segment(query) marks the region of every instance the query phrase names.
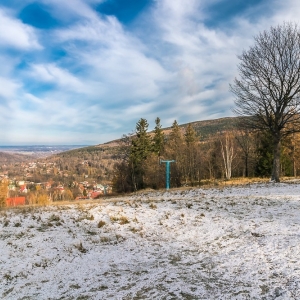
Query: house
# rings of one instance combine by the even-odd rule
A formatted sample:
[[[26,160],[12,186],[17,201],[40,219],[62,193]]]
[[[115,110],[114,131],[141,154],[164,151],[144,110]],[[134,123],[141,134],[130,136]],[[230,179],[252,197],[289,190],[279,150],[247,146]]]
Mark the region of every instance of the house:
[[[20,186],[20,190],[18,190],[22,193],[27,193],[28,191],[27,187],[25,184]]]
[[[17,206],[21,205],[25,205],[25,197],[13,197],[11,198],[7,198],[6,201],[6,205],[9,207]]]
[[[95,199],[99,198],[102,194],[103,196],[103,192],[101,191],[94,191],[90,193],[90,198]]]
[[[8,189],[12,191],[15,191],[16,189],[16,188],[15,184],[11,183],[8,185]]]

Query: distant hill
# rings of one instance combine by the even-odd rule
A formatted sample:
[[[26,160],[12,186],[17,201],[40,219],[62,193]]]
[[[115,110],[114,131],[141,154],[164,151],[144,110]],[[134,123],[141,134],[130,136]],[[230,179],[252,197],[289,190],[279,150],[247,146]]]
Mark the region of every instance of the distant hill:
[[[0,152],[0,165],[6,165],[18,163],[32,161],[33,159],[33,157],[31,156],[22,154],[14,153]]]
[[[238,122],[240,121],[241,117],[226,117],[217,119],[200,121],[196,121],[184,124],[179,124],[179,128],[180,127],[184,129],[190,124],[191,124],[197,133],[201,140],[206,140],[210,138],[215,136],[216,134],[228,131],[234,130],[237,126]],[[91,147],[102,148],[109,148],[118,146],[121,139],[111,141]],[[171,127],[166,127],[168,128],[163,128],[164,133],[167,135],[171,132]],[[82,148],[83,150],[87,148]]]
[[[236,128],[237,124],[240,119],[240,117],[225,117],[227,118],[222,118],[210,120],[201,121],[197,121],[179,125],[181,128],[185,128],[190,124],[191,124],[199,136],[200,136],[201,140],[206,140],[211,137],[215,136],[216,134],[228,131],[233,130]],[[167,133],[171,130],[171,127],[167,128],[163,130]]]
[[[44,159],[49,162],[55,162],[58,166],[60,170],[71,175],[77,174],[78,178],[84,174],[87,178],[104,182],[108,182],[112,180],[112,173],[113,167],[118,158],[118,151],[121,139],[110,141],[105,143],[62,152]],[[198,135],[200,140],[204,141],[214,137],[218,133],[220,133],[234,129],[239,118],[235,117],[228,117],[219,119],[212,120],[198,121],[180,125],[181,128],[185,128],[188,124],[192,124]],[[172,128],[163,128],[164,133],[168,135]]]

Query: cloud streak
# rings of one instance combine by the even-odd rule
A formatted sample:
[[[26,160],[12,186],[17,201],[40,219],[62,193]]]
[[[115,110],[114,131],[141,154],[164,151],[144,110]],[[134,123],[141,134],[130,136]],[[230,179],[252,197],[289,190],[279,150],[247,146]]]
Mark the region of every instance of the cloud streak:
[[[0,105],[2,109],[0,120],[0,127],[9,126],[9,133],[0,138],[1,144],[32,143],[86,143],[95,144],[118,138],[124,133],[131,132],[139,118],[147,118],[151,124],[158,115],[161,119],[163,126],[170,126],[174,119],[181,123],[232,115],[233,97],[229,92],[228,86],[237,74],[236,66],[238,62],[237,55],[252,44],[253,38],[258,32],[284,21],[296,21],[300,12],[300,4],[295,0],[288,0],[288,5],[275,0],[271,9],[265,9],[270,3],[265,0],[256,1],[250,6],[245,4],[227,16],[215,11],[217,7],[224,5],[225,0],[203,1],[164,0],[151,2],[132,22],[124,24],[115,16],[101,13],[101,0],[75,0],[71,2],[54,0],[30,0],[18,6],[0,7],[0,62],[4,62],[3,67],[0,71]],[[55,20],[55,26],[42,29],[22,20],[20,16],[26,5],[36,4]],[[222,16],[222,20],[214,19],[215,15]],[[35,14],[25,19],[35,18]],[[9,120],[6,114],[10,114]]]

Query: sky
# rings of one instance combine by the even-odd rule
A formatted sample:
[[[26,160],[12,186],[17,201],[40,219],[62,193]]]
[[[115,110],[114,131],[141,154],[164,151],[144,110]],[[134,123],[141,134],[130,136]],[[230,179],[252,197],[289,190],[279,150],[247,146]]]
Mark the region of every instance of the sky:
[[[198,121],[233,116],[234,96],[228,88],[238,74],[238,55],[253,45],[253,37],[262,31],[287,21],[298,22],[300,11],[300,1],[296,0],[142,0],[74,0],[70,1],[52,0],[11,0],[0,2],[0,129],[0,145],[60,144],[69,145],[95,145],[113,140],[133,131],[139,119],[144,118],[148,120],[150,131],[155,127],[154,120],[159,116],[163,127],[170,127],[175,119],[180,124]]]

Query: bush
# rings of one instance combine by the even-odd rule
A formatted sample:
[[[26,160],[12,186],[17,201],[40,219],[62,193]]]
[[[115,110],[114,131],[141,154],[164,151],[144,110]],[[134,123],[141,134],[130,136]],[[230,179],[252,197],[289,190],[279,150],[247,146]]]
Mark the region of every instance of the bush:
[[[98,224],[98,228],[101,228],[107,224],[103,221],[101,219]]]

